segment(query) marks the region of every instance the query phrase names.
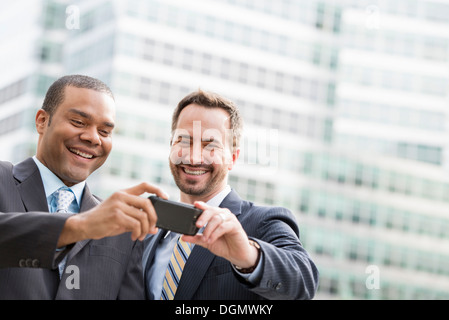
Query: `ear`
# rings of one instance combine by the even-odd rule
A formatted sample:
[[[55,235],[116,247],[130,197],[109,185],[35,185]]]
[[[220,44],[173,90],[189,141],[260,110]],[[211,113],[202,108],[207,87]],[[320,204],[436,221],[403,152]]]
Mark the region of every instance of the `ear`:
[[[235,148],[232,154],[232,160],[228,165],[228,169],[229,171],[232,170],[232,169],[239,157],[240,153],[240,148]]]
[[[40,134],[44,133],[45,129],[48,125],[50,118],[49,114],[44,110],[43,109],[39,109],[36,114],[35,123],[36,129],[39,134]]]

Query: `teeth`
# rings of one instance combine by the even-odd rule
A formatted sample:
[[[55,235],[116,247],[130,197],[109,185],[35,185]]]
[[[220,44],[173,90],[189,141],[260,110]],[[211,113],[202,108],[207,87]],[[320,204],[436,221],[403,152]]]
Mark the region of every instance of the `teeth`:
[[[90,159],[94,156],[93,155],[84,153],[76,149],[70,148],[69,150],[74,153],[80,156],[85,158]]]
[[[187,174],[196,175],[201,175],[207,172],[204,170],[190,170],[186,168],[184,168],[184,170]]]

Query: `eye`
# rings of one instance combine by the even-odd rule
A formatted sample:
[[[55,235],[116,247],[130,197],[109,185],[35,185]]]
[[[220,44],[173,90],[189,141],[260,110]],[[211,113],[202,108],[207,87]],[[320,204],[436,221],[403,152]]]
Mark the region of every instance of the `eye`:
[[[215,143],[210,143],[208,144],[203,148],[210,151],[218,150],[222,149],[220,145]]]
[[[74,119],[71,119],[71,123],[77,127],[81,127],[85,125],[84,124],[82,121]]]
[[[106,130],[99,130],[100,135],[104,137],[107,137],[111,135],[111,132]]]
[[[190,141],[186,139],[183,139],[179,141],[180,144],[185,145],[190,145]]]
[[[173,143],[175,144],[179,144],[182,147],[186,147],[190,146],[190,138],[186,137],[178,136],[177,140]]]

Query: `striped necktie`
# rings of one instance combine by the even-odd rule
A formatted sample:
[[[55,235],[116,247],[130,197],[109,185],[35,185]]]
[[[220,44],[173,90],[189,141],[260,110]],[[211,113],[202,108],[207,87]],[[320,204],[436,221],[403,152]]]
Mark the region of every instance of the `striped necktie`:
[[[173,300],[181,277],[183,269],[194,245],[186,242],[179,238],[175,247],[168,266],[163,283],[162,293],[160,300]]]

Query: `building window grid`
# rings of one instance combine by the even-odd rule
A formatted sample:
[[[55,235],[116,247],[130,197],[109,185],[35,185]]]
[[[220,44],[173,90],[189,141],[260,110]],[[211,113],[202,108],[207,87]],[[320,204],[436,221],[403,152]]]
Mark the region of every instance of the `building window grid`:
[[[12,115],[0,120],[0,136],[8,133],[13,132],[23,127],[23,122],[22,124],[23,118],[23,113],[21,112]]]
[[[120,123],[118,123],[117,129],[113,134],[135,140],[142,140],[155,143],[168,143],[169,139],[170,132],[169,123],[161,122],[154,119],[145,117],[141,115],[133,115],[126,113],[118,112],[118,118],[120,118]]]
[[[243,113],[247,115],[244,122],[251,123],[269,128],[276,128],[283,131],[288,131],[292,133],[307,136],[308,138],[317,139],[323,141],[326,135],[326,129],[325,122],[330,119],[324,118],[318,118],[318,116],[301,114],[276,108],[271,106],[270,107],[241,100],[239,106]],[[177,104],[177,99],[188,93],[188,88],[182,87],[165,82],[143,77],[141,78],[120,72],[114,79],[114,88],[120,94],[129,95],[156,102],[161,104],[173,106]],[[273,120],[272,113],[281,118],[298,120],[298,123],[291,120],[289,125],[281,125]],[[256,110],[253,112],[246,112],[247,108],[249,110]]]
[[[397,30],[379,29],[374,33],[369,29],[365,28],[356,28],[352,25],[343,25],[343,47],[347,48],[360,49],[366,51],[372,51],[394,55],[417,58],[427,60],[446,62],[449,51],[449,44],[445,38],[439,37],[432,37],[432,35],[423,35],[407,33],[403,33]]]
[[[23,78],[10,84],[7,86],[0,89],[0,106],[4,103],[14,99],[22,95],[26,92],[27,88],[27,78]]]
[[[372,181],[367,180],[367,183],[362,183],[362,185],[372,186],[371,182],[376,180],[382,190],[394,190],[394,192],[409,195],[418,196],[444,202],[448,202],[447,195],[446,197],[445,189],[449,188],[449,183],[441,182],[413,176],[409,174],[386,170],[383,170],[377,167],[365,166],[368,178],[369,176],[373,177]],[[354,168],[355,164],[351,162],[351,167]],[[427,191],[431,189],[431,192]]]
[[[222,57],[212,56],[201,52],[186,48],[178,48],[159,42],[155,42],[151,40],[143,40],[145,44],[145,52],[141,55],[144,59],[161,63],[170,66],[180,67],[186,70],[198,72],[203,74],[212,75],[228,80],[249,84],[261,88],[274,90],[274,91],[301,97],[324,104],[327,104],[327,92],[329,89],[329,83],[325,81],[318,81],[314,79],[301,79],[296,75],[291,75],[259,66],[254,66]],[[177,52],[177,60],[169,58],[173,56],[173,49]],[[302,87],[298,90],[297,83],[301,83]],[[182,52],[182,64],[180,61],[180,52]],[[210,66],[210,68],[205,68],[205,64]],[[150,53],[154,50],[154,54]]]
[[[166,165],[165,163],[157,159],[148,158],[141,155],[125,153],[118,151],[114,151],[111,155],[110,160],[105,166],[108,170],[110,175],[122,178],[134,180],[142,180],[160,183],[164,178],[165,173],[163,169]]]
[[[316,254],[322,256],[327,256],[334,259],[343,259],[348,261],[359,262],[369,264],[375,264],[379,266],[396,267],[409,270],[432,274],[445,275],[449,275],[449,268],[447,268],[449,256],[440,253],[430,252],[398,245],[393,246],[388,242],[381,242],[377,241],[374,243],[372,239],[353,236],[348,236],[342,239],[341,235],[322,229],[313,233],[313,236],[306,236],[304,240],[307,244],[308,248]],[[305,232],[305,236],[311,233]]]
[[[291,58],[303,60],[311,62],[313,55],[309,52],[311,46],[307,44],[302,40],[297,40],[285,37],[284,35],[267,33],[263,30],[254,29],[248,26],[239,24],[221,19],[215,16],[211,16],[197,13],[192,11],[185,10],[180,13],[177,22],[168,21],[163,14],[159,14],[159,10],[163,7],[167,10],[175,10],[176,8],[167,4],[159,3],[155,2],[151,10],[153,14],[149,15],[145,12],[136,13],[134,8],[130,5],[128,10],[131,10],[136,17],[182,29],[191,32],[201,33],[206,36],[251,47],[255,47],[261,50],[267,50],[273,53],[283,55],[287,54]],[[327,68],[333,61],[322,61],[322,65]],[[232,38],[226,28],[232,28]],[[274,45],[275,46],[267,46],[267,40]],[[183,23],[183,21],[193,21],[192,24]],[[289,47],[289,51],[284,49]]]
[[[423,213],[416,212],[395,208],[382,206],[372,202],[348,198],[341,198],[342,195],[317,190],[313,192],[301,193],[302,195],[298,209],[306,214],[315,215],[320,218],[330,218],[337,221],[345,221],[353,223],[362,224],[368,226],[389,229],[393,229],[401,232],[419,234],[436,238],[449,238],[449,234],[445,231],[449,228],[449,220],[436,217],[430,217]]]
[[[359,187],[363,186],[374,189],[378,187],[379,189],[394,193],[417,196],[426,199],[448,202],[446,192],[449,188],[449,184],[416,177],[410,175],[392,171],[387,171],[364,165],[359,165],[353,162],[340,161],[336,158],[325,155],[321,156],[305,153],[303,160],[303,172],[306,176],[310,176],[318,179],[334,181],[337,183],[346,183],[355,185]],[[432,229],[432,232],[441,235],[440,229]],[[410,186],[417,186],[413,189],[408,188]]]
[[[303,229],[302,241],[307,244],[308,250],[313,250],[315,254],[322,256],[328,256],[338,259],[339,254],[344,251],[349,255],[348,249],[353,251],[353,257],[361,253],[362,260],[368,260],[377,265],[394,266],[391,262],[401,265],[407,265],[407,263],[415,267],[408,269],[415,270],[417,267],[417,262],[420,258],[424,261],[430,260],[429,267],[436,266],[448,266],[447,257],[438,259],[438,255],[428,256],[420,256],[413,253],[415,250],[400,248],[392,250],[390,245],[386,244],[381,247],[383,248],[376,247],[369,243],[358,244],[359,240],[354,238],[348,241],[343,241],[341,236],[329,232],[328,230],[320,229],[312,233],[308,232],[307,228]],[[327,269],[324,267],[320,269],[320,282],[319,293],[330,295],[340,296],[344,295],[349,298],[359,298],[366,299],[370,298],[381,299],[407,299],[421,297],[429,297],[429,289],[409,283],[401,283],[395,279],[383,277],[382,282],[382,290],[368,290],[365,285],[366,280],[366,276],[349,275],[350,279],[345,279],[349,276],[332,269]],[[433,292],[432,296],[448,299],[449,294],[447,292]],[[364,251],[374,252],[372,259],[367,257]],[[443,271],[437,271],[435,269],[433,273],[442,274],[446,274],[449,270]],[[385,254],[385,265],[379,259]],[[404,251],[408,253],[401,256]],[[323,243],[327,245],[323,249]],[[393,257],[399,257],[397,260]],[[343,284],[349,284],[349,287]]]
[[[114,50],[114,37],[112,34],[103,38],[89,46],[86,46],[70,55],[67,62],[67,68],[70,70],[78,70],[89,67],[94,64],[98,64],[100,61],[104,61],[111,58]]]
[[[432,131],[444,131],[445,127],[445,113],[427,110],[417,110],[405,107],[406,106],[396,106],[384,104],[376,104],[366,101],[360,101],[345,99],[340,99],[338,107],[338,112],[340,117],[354,119],[359,119],[363,121],[368,121],[378,123],[383,123],[412,128],[419,128]]]
[[[342,70],[341,77],[341,81],[357,84],[362,84],[366,86],[376,86],[390,90],[397,90],[411,92],[419,92],[425,94],[444,97],[447,95],[449,84],[449,77],[426,76],[417,74],[404,73],[399,71],[391,71],[379,69],[370,69],[366,67],[362,67],[350,65],[345,65]],[[382,81],[373,81],[379,79]]]
[[[335,146],[343,150],[357,150],[361,152],[394,156],[400,158],[415,160],[421,162],[439,165],[443,162],[443,149],[439,146],[432,146],[418,145],[404,142],[378,139],[371,138],[360,136],[341,134],[334,134],[333,137],[335,140]]]

